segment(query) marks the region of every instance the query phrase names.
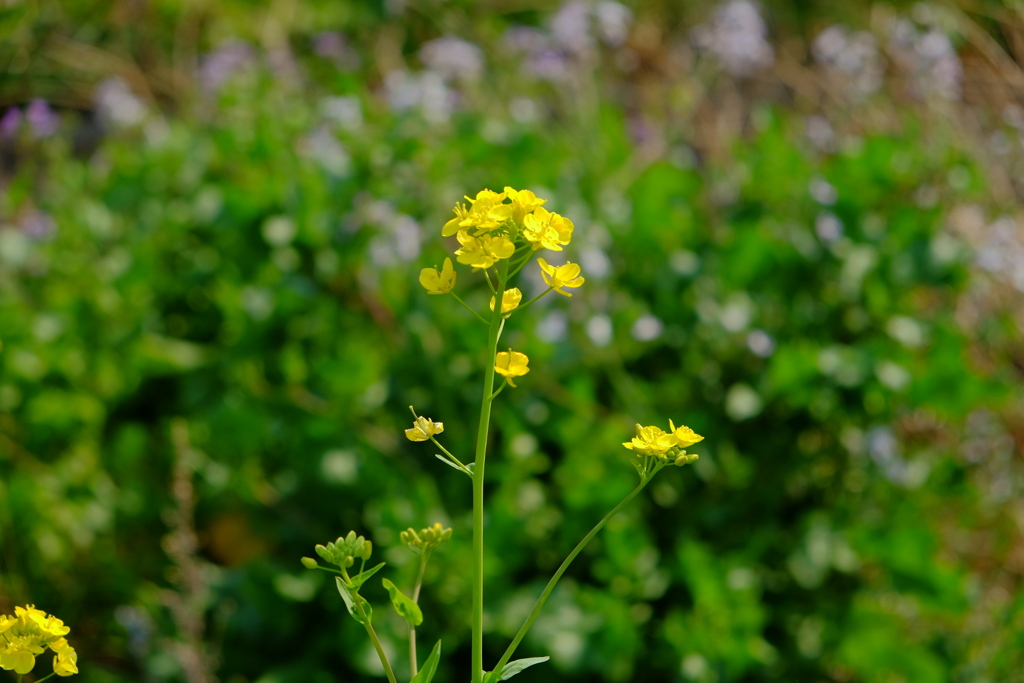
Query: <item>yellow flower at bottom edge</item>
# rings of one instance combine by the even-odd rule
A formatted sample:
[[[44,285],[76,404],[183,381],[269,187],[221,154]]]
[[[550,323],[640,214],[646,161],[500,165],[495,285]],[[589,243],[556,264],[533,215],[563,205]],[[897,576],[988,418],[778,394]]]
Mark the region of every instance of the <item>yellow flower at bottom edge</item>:
[[[563,290],[564,287],[577,288],[584,284],[585,278],[580,276],[580,265],[569,262],[561,266],[551,266],[542,258],[538,258],[538,264],[541,268],[544,281],[557,292],[570,298],[572,294]]]
[[[419,277],[419,282],[426,290],[428,294],[437,295],[448,293],[454,288],[458,274],[454,272],[451,259],[446,257],[441,271],[440,272],[435,268],[425,268],[421,270]]]
[[[512,387],[516,387],[513,380],[514,377],[519,377],[527,374],[530,370],[528,366],[529,360],[525,354],[510,350],[508,351],[497,352],[495,360],[495,371],[504,377]]]
[[[439,422],[434,422],[429,418],[421,416],[415,419],[413,427],[409,429],[405,430],[405,437],[411,441],[420,442],[429,440],[432,435],[440,433],[444,431],[443,423]]]

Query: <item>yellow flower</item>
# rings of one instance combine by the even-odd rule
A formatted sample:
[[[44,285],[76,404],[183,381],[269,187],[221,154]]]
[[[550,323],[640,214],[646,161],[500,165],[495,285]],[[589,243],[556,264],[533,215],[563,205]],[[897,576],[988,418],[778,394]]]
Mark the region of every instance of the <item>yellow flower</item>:
[[[450,292],[455,286],[457,275],[454,271],[450,257],[445,259],[443,266],[440,272],[435,268],[425,268],[420,271],[419,282],[426,290],[428,294],[436,295]]]
[[[61,620],[30,605],[23,607],[16,607],[14,616],[0,614],[0,668],[14,671],[19,674],[29,673],[34,667],[36,655],[44,654],[46,646],[57,654],[54,663],[54,672],[61,676],[66,676],[77,672],[77,654],[64,637],[70,630]]]
[[[636,423],[636,436],[629,442],[622,443],[626,448],[632,450],[639,455],[647,456],[664,457],[670,448],[675,445],[674,437],[655,426],[642,426]]]
[[[495,371],[499,374],[505,377],[511,387],[516,387],[512,378],[526,375],[529,371],[528,363],[529,359],[525,354],[510,350],[506,352],[504,351],[496,353],[495,366]]]
[[[518,307],[522,298],[522,292],[517,288],[513,288],[505,290],[502,297],[501,312],[507,314]],[[495,303],[495,297],[492,296],[490,302],[490,310],[494,311]]]
[[[544,204],[548,200],[540,199],[530,190],[516,190],[510,187],[506,186],[504,190],[505,195],[511,200],[513,209],[513,219],[519,223],[522,223],[525,216]]]
[[[408,440],[415,442],[420,442],[429,440],[432,435],[440,433],[444,431],[443,423],[439,422],[433,422],[430,418],[419,416],[414,420],[414,424],[412,428],[405,430],[405,435]]]
[[[58,676],[65,677],[78,673],[77,664],[77,653],[64,638],[60,639],[49,646],[58,655],[54,658],[53,665],[53,670]]]
[[[523,222],[523,236],[531,245],[534,250],[545,248],[555,251],[562,251],[562,245],[569,245],[574,227],[573,223],[568,219],[556,213],[550,212],[539,206],[534,212],[524,217]]]
[[[557,292],[571,298],[572,294],[563,290],[562,287],[576,288],[580,287],[586,280],[580,276],[581,269],[579,265],[569,262],[561,266],[550,266],[543,258],[539,258],[538,263],[542,271],[542,275],[545,282]]]
[[[456,235],[462,247],[455,252],[459,262],[477,269],[483,269],[491,267],[496,261],[511,257],[515,250],[514,244],[505,235],[489,235],[485,234],[478,237],[470,236],[466,231],[461,231]]]
[[[455,217],[447,222],[442,229],[442,236],[450,236],[461,231],[470,231],[474,233],[481,231],[486,232],[502,226],[513,214],[513,206],[503,204],[505,197],[505,193],[497,193],[486,189],[479,192],[474,199],[466,198],[471,205],[468,211],[464,204],[460,203],[454,207]]]
[[[686,448],[704,439],[704,437],[697,434],[689,427],[682,425],[676,428],[670,419],[670,431],[678,446]]]

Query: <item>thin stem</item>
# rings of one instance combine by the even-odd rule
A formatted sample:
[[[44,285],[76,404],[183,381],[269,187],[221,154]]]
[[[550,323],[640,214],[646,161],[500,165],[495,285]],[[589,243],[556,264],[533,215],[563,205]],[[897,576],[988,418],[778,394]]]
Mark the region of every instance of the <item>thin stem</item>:
[[[520,305],[517,309],[522,309],[532,304],[540,299],[552,291],[553,291],[553,287],[549,287],[549,288],[537,296]]]
[[[458,302],[470,312],[479,320],[485,324],[490,324],[489,321],[482,316],[465,302],[457,295],[452,291],[448,293],[455,298]]]
[[[549,581],[536,603],[532,611],[493,670],[499,673],[508,662],[538,616],[550,594],[564,573],[572,562],[600,530],[649,483],[652,477],[648,476],[641,479],[640,484],[596,524],[567,557]]]
[[[50,678],[55,675],[56,675],[56,672],[51,672],[51,673],[47,675],[42,678],[38,679],[35,683],[41,683],[49,678]],[[20,683],[21,677],[19,674],[19,683]]]
[[[362,622],[375,648],[382,663],[390,683],[397,683],[397,680],[377,635],[370,622],[367,616],[360,600],[353,600],[354,604],[360,616],[363,620]],[[345,582],[351,587],[352,581],[344,568],[341,573]],[[356,598],[360,597],[357,591],[352,591]]]
[[[424,551],[420,558],[420,566],[411,600],[417,604],[425,572],[425,568],[429,557],[429,551]],[[410,655],[411,674],[414,679],[418,672],[416,632],[416,627],[410,624],[410,641],[409,645]]]
[[[367,620],[364,625],[383,665],[388,679],[390,683],[397,683],[397,680],[377,635],[371,624]],[[365,618],[365,614],[360,605],[359,610],[361,615]]]
[[[531,260],[533,253],[532,247],[530,251],[511,272],[508,277],[510,279],[520,272],[525,265]]]
[[[434,436],[430,437],[431,442],[435,445],[449,458],[461,467],[465,468],[465,465],[457,458],[453,455],[438,442]]]
[[[481,683],[483,675],[483,575],[484,546],[483,542],[485,461],[495,372],[494,365],[499,335],[504,322],[499,305],[491,316],[486,352],[484,380],[481,398],[481,407],[473,474],[473,522],[472,645],[472,683]],[[508,261],[504,260],[498,275],[498,289],[503,292],[507,281]]]
[[[501,386],[491,394],[489,400],[492,401],[495,399],[508,384],[507,377]]]

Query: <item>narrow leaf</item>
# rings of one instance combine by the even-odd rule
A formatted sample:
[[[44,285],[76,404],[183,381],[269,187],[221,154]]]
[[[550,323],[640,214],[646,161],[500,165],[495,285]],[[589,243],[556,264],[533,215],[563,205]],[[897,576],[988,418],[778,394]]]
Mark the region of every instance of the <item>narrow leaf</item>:
[[[524,670],[534,665],[548,661],[551,658],[548,656],[540,657],[528,658],[512,661],[505,665],[498,680],[503,681],[507,680]]]
[[[472,472],[465,467],[458,464],[450,460],[446,457],[440,454],[435,454],[435,457],[451,467],[455,469],[468,475],[472,476]]]
[[[385,578],[382,581],[384,587],[390,595],[392,604],[397,613],[405,619],[412,627],[416,627],[422,623],[423,619],[422,613],[419,606],[398,589],[389,579]]]
[[[357,593],[353,592],[345,583],[341,577],[336,577],[336,584],[350,614],[356,621],[362,624],[366,624],[370,623],[372,616],[372,609],[369,603]],[[360,614],[358,607],[362,607],[362,614]]]
[[[383,562],[350,578],[357,590],[372,576],[380,570],[386,563]]]
[[[437,669],[441,650],[441,641],[439,640],[436,644],[422,667],[416,676],[412,679],[410,683],[430,683]]]

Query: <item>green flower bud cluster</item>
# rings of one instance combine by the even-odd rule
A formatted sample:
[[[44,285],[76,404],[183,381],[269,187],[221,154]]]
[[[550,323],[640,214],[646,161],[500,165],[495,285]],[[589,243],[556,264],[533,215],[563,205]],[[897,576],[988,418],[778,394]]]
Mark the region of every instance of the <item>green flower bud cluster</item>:
[[[440,523],[436,523],[431,526],[423,529],[418,532],[412,528],[410,528],[400,533],[400,540],[412,550],[417,553],[423,553],[432,550],[451,537],[452,533],[452,528],[444,529]]]
[[[325,546],[319,544],[314,547],[317,554],[327,562],[338,566],[343,569],[351,567],[357,558],[363,561],[369,560],[372,550],[372,543],[361,535],[357,536],[354,531],[350,531],[345,537],[340,537],[335,541],[329,543]],[[308,560],[313,558],[303,558],[303,564],[308,567]]]

